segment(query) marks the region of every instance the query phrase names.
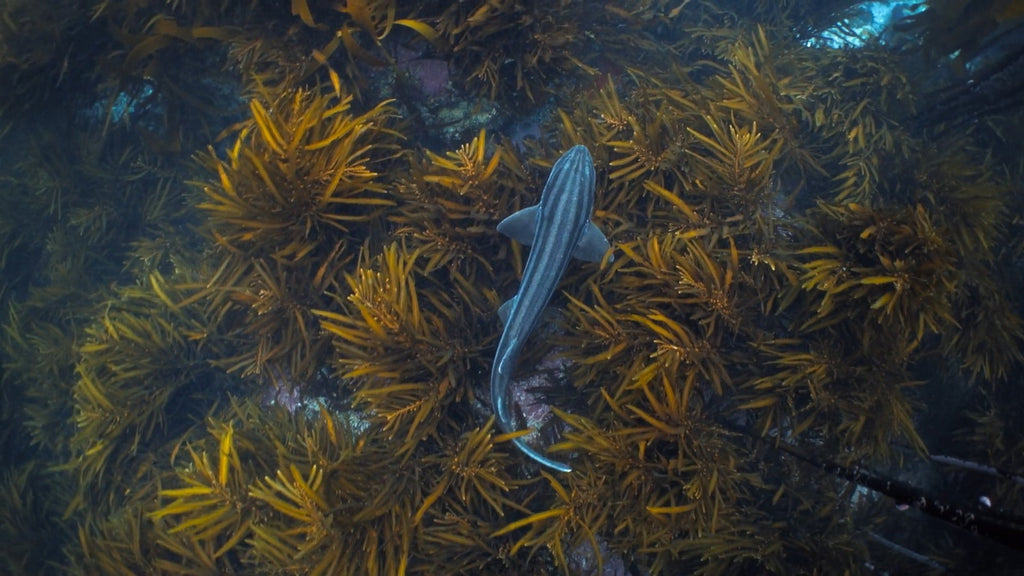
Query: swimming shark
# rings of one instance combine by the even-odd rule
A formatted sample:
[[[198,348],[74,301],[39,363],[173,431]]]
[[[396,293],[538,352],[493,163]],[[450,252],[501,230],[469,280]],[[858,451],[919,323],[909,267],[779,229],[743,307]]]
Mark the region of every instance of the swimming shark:
[[[491,402],[501,428],[507,432],[516,430],[506,397],[517,359],[527,339],[536,326],[572,258],[593,262],[601,261],[610,248],[608,240],[592,221],[595,191],[595,171],[591,155],[584,145],[576,145],[563,154],[555,163],[543,189],[539,203],[512,214],[497,224],[498,231],[531,248],[518,292],[500,307],[499,316],[505,324],[498,344],[491,373]],[[570,466],[546,457],[528,445],[519,437],[513,440],[520,450],[537,462],[558,471],[571,472]]]

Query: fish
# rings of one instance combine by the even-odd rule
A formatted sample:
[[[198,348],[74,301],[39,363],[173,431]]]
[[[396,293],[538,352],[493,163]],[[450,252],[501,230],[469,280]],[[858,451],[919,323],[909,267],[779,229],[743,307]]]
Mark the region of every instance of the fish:
[[[492,407],[501,428],[507,433],[516,430],[510,411],[507,395],[516,362],[527,339],[534,329],[572,258],[590,262],[601,262],[610,249],[608,239],[592,221],[597,177],[590,151],[584,145],[576,145],[564,153],[555,163],[542,191],[539,203],[521,210],[505,218],[496,226],[499,232],[531,248],[518,292],[500,307],[498,313],[504,325],[492,366],[490,383]],[[571,472],[571,466],[547,457],[528,445],[519,437],[513,441],[523,453],[544,466],[562,472]]]

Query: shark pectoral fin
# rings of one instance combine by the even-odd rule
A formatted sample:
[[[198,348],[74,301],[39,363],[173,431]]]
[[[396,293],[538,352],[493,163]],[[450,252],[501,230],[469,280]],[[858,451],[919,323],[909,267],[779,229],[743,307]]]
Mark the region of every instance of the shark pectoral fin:
[[[575,249],[573,256],[577,259],[590,262],[600,262],[604,257],[610,248],[610,244],[604,235],[593,222],[588,222],[581,239]],[[608,260],[612,260],[615,256],[611,256]]]
[[[497,226],[497,230],[501,233],[515,240],[521,244],[528,246],[532,244],[538,221],[540,212],[539,205],[534,205],[518,211],[502,220]]]
[[[509,316],[514,306],[518,296],[514,296],[506,301],[499,307],[498,311],[498,315],[500,320],[503,325],[507,324]]]

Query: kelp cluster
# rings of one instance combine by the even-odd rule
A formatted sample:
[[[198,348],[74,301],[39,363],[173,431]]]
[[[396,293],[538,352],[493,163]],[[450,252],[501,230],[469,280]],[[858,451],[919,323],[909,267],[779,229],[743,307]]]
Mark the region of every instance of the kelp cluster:
[[[0,74],[19,86],[0,103],[7,138],[0,177],[0,298],[7,312],[2,341],[3,569],[10,573],[142,574],[730,573],[863,572],[869,563],[892,572],[1010,568],[1020,555],[923,522],[896,504],[992,516],[972,503],[982,494],[1004,511],[1020,511],[1022,323],[1018,296],[1020,158],[992,147],[989,129],[972,132],[922,114],[922,71],[907,46],[831,50],[808,40],[851,8],[852,2],[412,2],[361,0],[334,6],[296,0],[289,9],[255,3],[245,10],[209,3],[104,2],[35,21],[51,45],[27,44],[31,6],[11,4],[0,27]],[[614,259],[572,267],[517,370],[547,383],[533,395],[554,408],[539,440],[574,467],[568,475],[538,471],[493,424],[487,380],[500,329],[495,310],[518,286],[526,251],[494,231],[501,218],[535,202],[552,162],[573,143],[588,146],[599,174],[595,221],[612,242]],[[410,52],[446,62],[453,83],[442,98],[492,102],[504,116],[451,150],[425,149],[402,114],[409,104],[374,94]],[[502,123],[546,111],[535,139],[511,139]],[[32,132],[13,111],[30,115],[65,109]],[[952,7],[938,3],[914,24],[926,26]],[[1008,115],[1001,137],[1010,139],[1017,117]],[[1014,17],[995,1],[996,21]],[[926,49],[949,51],[926,34]]]

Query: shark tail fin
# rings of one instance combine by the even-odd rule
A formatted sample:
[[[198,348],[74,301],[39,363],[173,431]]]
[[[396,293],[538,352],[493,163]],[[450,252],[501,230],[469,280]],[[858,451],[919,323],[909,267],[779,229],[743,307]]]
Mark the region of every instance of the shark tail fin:
[[[554,460],[547,457],[532,447],[525,443],[522,438],[515,438],[513,441],[518,448],[525,454],[535,461],[549,468],[566,473],[571,472],[572,468],[568,465]]]

